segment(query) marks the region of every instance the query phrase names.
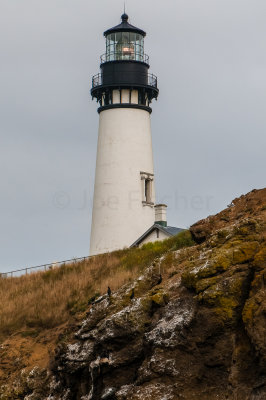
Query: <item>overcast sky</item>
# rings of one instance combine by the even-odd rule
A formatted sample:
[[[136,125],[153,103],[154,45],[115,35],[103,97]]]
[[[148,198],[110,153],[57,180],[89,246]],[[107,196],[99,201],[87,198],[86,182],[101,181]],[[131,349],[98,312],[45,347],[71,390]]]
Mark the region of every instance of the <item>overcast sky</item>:
[[[1,177],[0,218],[0,271],[8,271],[15,268],[88,255],[98,124],[97,104],[90,99],[91,76],[99,71],[99,57],[105,50],[103,31],[119,23],[123,8],[123,0],[0,0],[0,169]],[[265,187],[266,155],[266,103],[266,0],[127,0],[126,7],[131,23],[146,31],[145,52],[150,55],[151,71],[158,76],[160,92],[158,101],[153,103],[152,125],[157,201],[168,203],[168,224],[174,226],[185,227],[226,207],[232,199],[253,189]]]

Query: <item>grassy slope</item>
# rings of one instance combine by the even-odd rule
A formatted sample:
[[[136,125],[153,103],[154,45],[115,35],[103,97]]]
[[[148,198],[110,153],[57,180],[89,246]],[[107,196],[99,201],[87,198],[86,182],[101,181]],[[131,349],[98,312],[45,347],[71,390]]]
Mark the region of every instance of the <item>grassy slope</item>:
[[[88,301],[93,295],[105,293],[108,285],[115,290],[134,279],[156,258],[169,251],[193,245],[189,230],[165,241],[148,244],[139,249],[129,249],[98,256],[91,259],[56,268],[47,272],[42,272],[17,278],[0,278],[0,340],[4,341],[10,335],[20,332],[25,336],[37,336],[47,329],[52,329],[69,322],[73,316],[82,318],[87,308]]]

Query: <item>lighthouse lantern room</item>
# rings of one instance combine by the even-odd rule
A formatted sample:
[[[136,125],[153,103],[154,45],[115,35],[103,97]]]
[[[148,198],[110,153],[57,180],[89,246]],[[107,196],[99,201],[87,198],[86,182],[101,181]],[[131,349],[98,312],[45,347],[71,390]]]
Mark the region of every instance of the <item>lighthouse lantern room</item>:
[[[127,14],[122,14],[122,23],[103,33],[106,38],[106,53],[101,57],[100,72],[92,78],[91,96],[99,102],[99,127],[97,153],[91,233],[91,245],[90,254],[94,255],[128,247],[149,228],[154,222],[155,189],[150,117],[152,100],[158,98],[157,76],[149,73],[149,58],[144,52],[144,39],[146,32],[129,24]]]

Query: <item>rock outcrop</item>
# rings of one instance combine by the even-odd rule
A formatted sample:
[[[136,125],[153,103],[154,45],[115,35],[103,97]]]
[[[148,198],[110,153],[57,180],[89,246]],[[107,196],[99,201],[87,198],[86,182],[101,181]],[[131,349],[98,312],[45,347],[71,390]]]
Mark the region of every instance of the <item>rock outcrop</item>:
[[[49,371],[33,371],[37,377],[35,383],[26,381],[31,388],[24,397],[13,397],[13,399],[48,400],[186,400],[261,400],[266,399],[266,261],[266,189],[252,192],[235,200],[221,213],[201,221],[191,227],[191,233],[196,245],[167,253],[152,264],[138,279],[109,296],[102,296],[89,306],[86,319],[74,331],[71,340],[61,342],[52,358]],[[37,383],[42,375],[41,393]],[[158,284],[161,273],[163,281]],[[134,287],[134,297],[130,296]]]

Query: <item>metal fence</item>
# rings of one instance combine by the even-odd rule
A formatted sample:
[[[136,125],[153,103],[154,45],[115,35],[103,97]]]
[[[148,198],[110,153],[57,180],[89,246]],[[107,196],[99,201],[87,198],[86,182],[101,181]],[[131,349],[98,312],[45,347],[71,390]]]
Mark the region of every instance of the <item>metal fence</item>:
[[[64,266],[68,264],[74,263],[80,261],[84,261],[93,257],[94,256],[85,256],[87,257],[72,258],[74,259],[65,260],[63,261],[50,263],[37,266],[29,267],[24,268],[11,271],[2,273],[0,273],[0,277],[4,278],[13,277],[17,277],[23,275],[41,271],[45,272],[46,271],[51,270],[55,268]]]

